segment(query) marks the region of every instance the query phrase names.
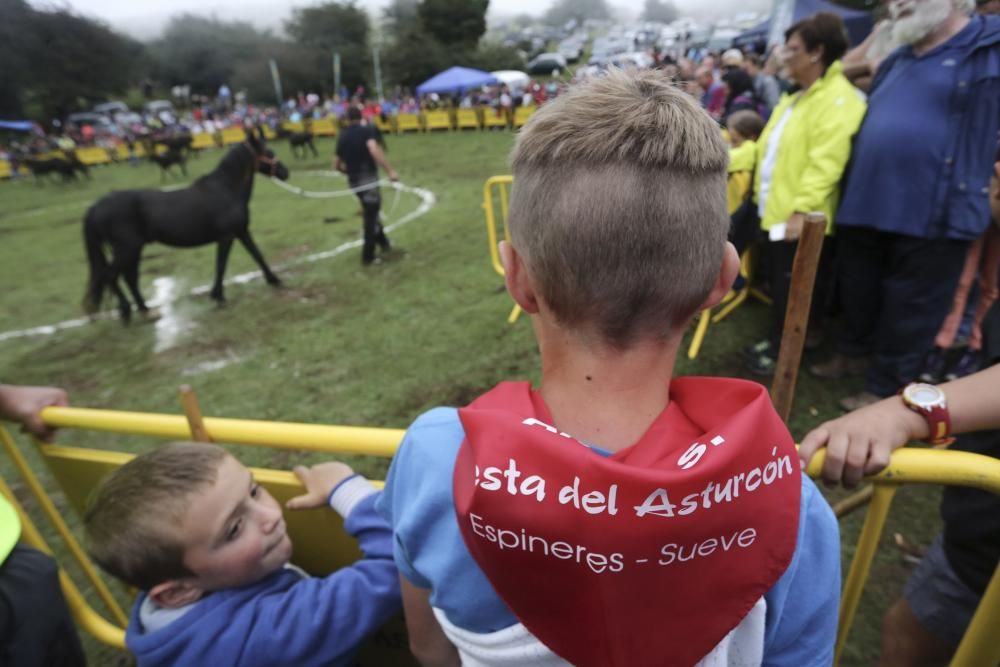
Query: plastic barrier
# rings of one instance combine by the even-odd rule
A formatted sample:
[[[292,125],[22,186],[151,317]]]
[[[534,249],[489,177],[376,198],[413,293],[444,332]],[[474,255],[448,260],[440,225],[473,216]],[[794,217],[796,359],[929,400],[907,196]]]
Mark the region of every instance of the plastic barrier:
[[[315,136],[335,136],[337,133],[336,119],[330,117],[325,118],[313,121],[311,125],[311,130]]]
[[[221,140],[223,145],[229,145],[241,143],[247,140],[246,132],[243,127],[236,126],[226,128],[221,131]]]
[[[201,439],[285,449],[302,449],[340,454],[348,453],[390,457],[404,434],[401,430],[313,425],[201,417],[197,411],[188,410],[188,417],[72,408],[46,408],[41,416],[51,426],[172,439]],[[904,484],[944,484],[974,487],[1000,495],[1000,461],[986,456],[945,450],[903,449],[894,453],[889,467],[873,479],[875,491],[843,589],[836,652],[838,660],[846,640],[894,494]],[[324,574],[357,558],[357,547],[340,529],[340,520],[326,508],[287,514],[288,530],[296,546],[296,562],[315,574]],[[128,460],[131,455],[118,452],[36,443],[40,454],[65,493],[71,507],[79,511],[87,495],[103,474]],[[994,665],[1000,661],[1000,644],[992,636],[1000,621],[1000,571],[998,567],[951,665]],[[16,444],[6,431],[0,428],[0,439],[7,453],[46,514],[83,567],[119,626],[124,623],[124,613],[88,560]],[[64,586],[75,618],[83,629],[109,645],[122,646],[120,628],[108,622],[89,606],[71,580],[63,574]],[[398,625],[382,631],[366,649],[366,664],[412,664]],[[290,472],[254,468],[255,477],[282,503],[303,488]],[[813,476],[821,470],[825,452],[820,452],[808,470]],[[24,516],[28,541],[38,537],[33,524]],[[7,486],[0,480],[0,491],[14,500]]]
[[[418,132],[422,130],[421,120],[419,114],[409,113],[400,113],[395,117],[396,121],[396,132],[401,133],[411,131]]]
[[[520,106],[515,109],[513,120],[513,125],[516,129],[522,127],[538,108],[533,104],[532,106]]]
[[[483,127],[486,129],[493,129],[498,128],[507,129],[510,125],[510,121],[508,113],[501,109],[485,108],[482,110],[483,118]]]
[[[112,161],[109,150],[101,147],[92,146],[78,148],[75,152],[78,159],[84,164],[89,166],[108,163]]]
[[[388,117],[384,118],[380,115],[376,115],[374,118],[375,126],[382,134],[394,133],[396,131],[394,126],[392,117]]]
[[[195,150],[202,150],[219,146],[217,134],[213,133],[201,132],[203,133],[193,134],[191,148]]]
[[[447,110],[436,110],[434,111],[427,111],[422,114],[425,131],[440,130],[451,130],[452,124],[450,114]]]
[[[480,112],[478,109],[464,108],[456,109],[455,122],[456,129],[480,129],[481,125],[480,118]]]
[[[305,124],[301,121],[285,121],[281,123],[281,127],[285,130],[291,132],[303,132],[305,129]]]

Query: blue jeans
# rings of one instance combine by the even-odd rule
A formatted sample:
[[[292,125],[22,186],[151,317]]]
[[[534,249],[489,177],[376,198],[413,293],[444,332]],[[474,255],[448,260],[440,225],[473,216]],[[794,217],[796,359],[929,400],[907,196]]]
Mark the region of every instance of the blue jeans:
[[[970,242],[946,239],[924,239],[859,227],[837,228],[838,246],[837,286],[844,325],[843,335],[838,342],[838,351],[852,357],[871,355],[866,389],[879,396],[890,396],[918,375],[925,352],[931,348],[934,339],[951,306]]]

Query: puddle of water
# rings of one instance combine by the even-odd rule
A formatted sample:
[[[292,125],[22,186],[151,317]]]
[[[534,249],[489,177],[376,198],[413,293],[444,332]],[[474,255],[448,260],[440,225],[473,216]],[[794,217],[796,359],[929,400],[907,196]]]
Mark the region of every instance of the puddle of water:
[[[193,321],[176,312],[173,301],[180,295],[177,281],[169,276],[154,279],[154,296],[148,301],[149,305],[158,309],[161,318],[154,324],[157,340],[154,352],[158,353],[175,346],[181,335],[194,327]],[[386,219],[385,231],[390,232],[425,214],[435,206],[436,200],[434,193],[426,189],[408,186],[399,186],[399,191],[416,195],[420,202],[416,209],[394,221]],[[90,318],[80,318],[32,328],[0,332],[0,342],[13,339],[48,335],[52,335],[62,330],[84,326],[90,322]],[[286,264],[272,267],[277,271],[289,267],[306,264],[331,258],[362,245],[362,240],[358,239],[340,245],[332,249],[302,257]],[[261,271],[251,271],[225,279],[225,284],[245,284],[262,276]],[[192,288],[188,294],[199,295],[208,293],[212,287],[210,283]],[[98,314],[99,319],[111,319],[116,316],[112,311]]]
[[[155,338],[154,353],[161,353],[175,346],[183,334],[193,329],[194,325],[190,318],[186,317],[179,313],[175,305],[176,298],[180,292],[177,280],[171,277],[159,277],[153,280],[154,294],[148,304],[155,309],[159,317],[155,322]]]

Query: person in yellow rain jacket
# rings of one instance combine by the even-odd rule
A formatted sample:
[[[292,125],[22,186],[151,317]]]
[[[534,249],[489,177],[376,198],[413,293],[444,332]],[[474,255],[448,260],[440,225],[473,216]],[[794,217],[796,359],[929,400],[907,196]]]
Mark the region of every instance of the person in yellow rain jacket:
[[[773,373],[782,331],[794,256],[806,214],[818,211],[827,217],[827,234],[833,233],[834,213],[839,197],[839,184],[850,155],[852,138],[857,132],[866,111],[864,96],[844,77],[840,58],[847,49],[848,41],[844,24],[836,14],[822,12],[794,24],[786,33],[784,57],[788,75],[798,86],[798,90],[783,97],[774,111],[757,144],[757,167],[755,181],[755,194],[762,230],[769,233],[768,256],[771,269],[772,324],[769,338],[748,348],[751,372],[763,375]],[[814,298],[813,305],[822,308],[824,298]]]
[[[60,586],[58,565],[52,557],[21,542],[21,522],[15,507],[8,498],[0,493],[0,665],[56,665],[68,667],[83,667],[86,663],[83,650]],[[31,387],[0,384],[0,418],[20,423],[25,431],[44,440],[50,440],[54,431],[40,419],[41,409],[53,405],[68,405],[64,390],[51,387]]]

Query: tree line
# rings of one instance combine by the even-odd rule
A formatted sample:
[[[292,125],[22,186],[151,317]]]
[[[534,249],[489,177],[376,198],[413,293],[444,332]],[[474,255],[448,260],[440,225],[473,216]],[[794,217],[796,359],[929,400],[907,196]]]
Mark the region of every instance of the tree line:
[[[0,0],[0,44],[4,44],[4,66],[0,68],[0,118],[32,118],[46,121],[121,96],[145,81],[153,81],[160,93],[176,85],[189,85],[193,94],[214,95],[222,84],[246,92],[249,100],[269,104],[275,100],[268,60],[276,60],[286,97],[301,91],[334,94],[333,53],[340,53],[342,84],[352,91],[359,87],[374,88],[373,47],[378,47],[385,84],[413,87],[454,63],[486,69],[521,68],[525,64],[516,50],[482,42],[489,0],[393,0],[375,26],[367,13],[352,1],[335,1],[294,9],[281,34],[257,28],[247,21],[183,14],[171,17],[159,38],[144,44],[103,24],[63,8],[36,9],[23,0]]]
[[[64,7],[34,8],[25,0],[0,0],[0,44],[4,44],[4,66],[0,68],[0,119],[30,118],[46,121],[121,96],[145,82],[155,82],[159,95],[174,85],[189,85],[193,94],[213,95],[224,82],[233,90],[245,90],[250,101],[269,104],[275,99],[268,63],[272,58],[278,65],[286,97],[301,91],[334,94],[333,53],[340,53],[342,84],[352,91],[359,87],[374,88],[373,48],[378,48],[386,90],[395,85],[413,87],[451,65],[459,64],[484,70],[523,69],[525,62],[517,49],[484,40],[489,0],[392,0],[375,22],[354,0],[336,0],[293,10],[280,33],[257,28],[248,21],[186,14],[171,17],[160,37],[145,44]],[[606,0],[554,0],[542,18],[551,25],[562,25],[571,20],[606,19],[612,16]],[[644,16],[653,19],[676,13],[670,0],[646,0]]]

